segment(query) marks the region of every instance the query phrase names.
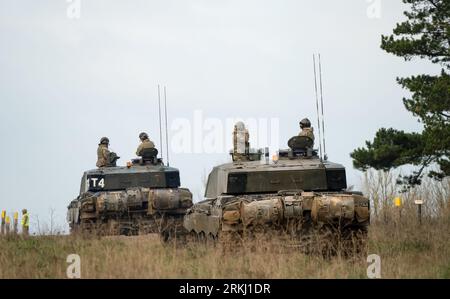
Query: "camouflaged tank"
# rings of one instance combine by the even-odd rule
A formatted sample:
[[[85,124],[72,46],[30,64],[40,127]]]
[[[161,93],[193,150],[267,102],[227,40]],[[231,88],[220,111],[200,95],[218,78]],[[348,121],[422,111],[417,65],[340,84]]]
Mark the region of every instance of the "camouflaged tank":
[[[132,235],[152,233],[159,233],[166,240],[176,235],[182,235],[184,231],[182,224],[183,218],[188,208],[192,207],[192,194],[188,189],[180,188],[180,177],[178,169],[166,166],[157,157],[157,149],[145,149],[142,159],[135,159],[124,167],[115,167],[115,162],[109,167],[104,167],[88,171],[83,174],[79,196],[69,204],[67,218],[72,232],[85,232],[103,235]]]
[[[195,204],[188,211],[184,221],[184,226],[196,239],[216,240],[226,236],[237,236],[241,241],[245,236],[266,235],[280,235],[287,236],[298,244],[305,243],[317,236],[327,236],[327,240],[346,240],[352,242],[356,240],[365,240],[370,219],[369,200],[360,193],[347,191],[346,174],[344,166],[321,159],[313,148],[313,141],[309,137],[297,136],[290,139],[288,143],[289,149],[279,151],[273,161],[269,161],[268,150],[264,156],[261,150],[252,153],[249,149],[248,132],[241,123],[235,126],[234,139],[233,162],[214,167],[209,176],[206,187],[205,200]]]

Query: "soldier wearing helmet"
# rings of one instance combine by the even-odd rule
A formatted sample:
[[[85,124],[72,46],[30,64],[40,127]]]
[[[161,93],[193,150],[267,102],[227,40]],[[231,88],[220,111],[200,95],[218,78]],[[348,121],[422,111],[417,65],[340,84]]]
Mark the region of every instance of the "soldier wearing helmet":
[[[137,156],[142,156],[142,151],[145,149],[151,148],[155,148],[155,147],[154,143],[150,140],[148,134],[144,132],[143,132],[139,134],[139,139],[141,140],[141,144],[138,147],[136,153]]]
[[[299,136],[304,136],[309,137],[314,143],[315,138],[313,128],[311,127],[311,123],[309,119],[307,118],[306,118],[300,121],[300,123],[301,133],[300,131]]]
[[[109,146],[109,139],[106,137],[102,137],[99,144],[97,151],[97,157],[98,157],[97,161],[96,166],[100,168],[101,167],[105,167],[107,166],[110,154],[110,152],[108,148]]]
[[[249,150],[249,134],[248,130],[243,122],[237,122],[235,125],[233,135],[233,160],[236,161],[242,161],[247,159],[248,158]]]

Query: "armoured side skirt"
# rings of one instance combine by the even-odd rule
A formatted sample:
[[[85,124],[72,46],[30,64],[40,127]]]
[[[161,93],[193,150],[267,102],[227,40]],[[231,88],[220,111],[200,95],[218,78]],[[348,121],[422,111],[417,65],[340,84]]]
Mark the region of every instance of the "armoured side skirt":
[[[338,228],[355,228],[368,226],[369,220],[369,213],[368,200],[360,195],[352,194],[317,194],[304,192],[300,195],[280,196],[281,195],[269,196],[255,200],[247,197],[243,198],[237,197],[233,199],[228,198],[222,205],[220,197],[213,202],[195,206],[189,211],[184,221],[184,225],[187,230],[199,233],[211,234],[215,236],[222,232],[250,232],[254,230],[261,230],[272,229],[276,231],[294,233],[303,231],[312,227],[319,227],[326,226]]]

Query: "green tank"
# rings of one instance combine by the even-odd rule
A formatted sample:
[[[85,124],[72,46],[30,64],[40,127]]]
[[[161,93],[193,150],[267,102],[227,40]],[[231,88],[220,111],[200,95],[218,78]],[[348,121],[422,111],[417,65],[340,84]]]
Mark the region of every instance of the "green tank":
[[[313,149],[313,140],[305,136],[295,136],[288,141],[289,149],[279,151],[273,161],[269,161],[268,150],[264,155],[262,150],[251,152],[248,145],[248,132],[244,129],[241,140],[241,150],[239,150],[239,130],[243,130],[243,124],[235,125],[233,158],[232,162],[214,167],[208,178],[204,200],[195,204],[188,211],[184,219],[184,228],[198,239],[220,240],[225,236],[235,236],[241,240],[246,236],[250,237],[260,233],[287,236],[290,240],[301,241],[310,240],[318,232],[320,236],[327,235],[333,240],[365,240],[370,219],[369,200],[360,193],[347,191],[346,174],[344,166],[319,158],[317,151]]]
[[[170,167],[164,165],[161,159],[157,158],[157,149],[147,149],[141,159],[134,160],[126,166],[119,167],[114,164],[117,158],[113,152],[110,167],[104,167],[87,171],[82,176],[79,196],[68,205],[67,219],[72,233],[79,232],[95,233],[102,235],[132,235],[154,233],[159,233],[166,240],[176,235],[183,234],[184,230],[182,224],[183,218],[188,208],[192,207],[192,194],[188,189],[180,188],[180,177],[178,169]]]

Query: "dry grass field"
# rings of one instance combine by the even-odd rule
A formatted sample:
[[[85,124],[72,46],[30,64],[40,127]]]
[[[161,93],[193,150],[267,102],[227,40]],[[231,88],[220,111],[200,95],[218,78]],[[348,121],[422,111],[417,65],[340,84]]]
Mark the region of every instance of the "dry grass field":
[[[231,250],[218,246],[195,244],[180,246],[175,244],[163,245],[155,235],[129,237],[86,238],[67,236],[42,236],[25,239],[18,237],[5,237],[0,240],[0,278],[66,278],[67,255],[75,253],[81,256],[81,278],[265,278],[368,278],[366,273],[368,264],[365,256],[347,258],[337,256],[330,258],[314,255],[306,255],[293,248],[287,249],[274,242],[255,244],[245,244],[241,247]],[[374,223],[370,229],[369,254],[378,254],[381,258],[381,278],[450,278],[450,222],[448,218],[425,223],[420,227],[416,224],[390,224]]]
[[[349,257],[336,256],[328,258],[315,254],[306,255],[294,248],[287,248],[275,240],[246,242],[241,246],[231,249],[220,244],[215,246],[195,243],[181,244],[162,244],[157,236],[86,238],[71,236],[35,236],[25,239],[18,236],[0,237],[0,278],[66,278],[67,260],[68,254],[79,254],[81,261],[81,278],[248,278],[252,279],[275,278],[367,278],[367,254],[378,254],[381,259],[381,278],[450,278],[450,180],[439,183],[429,181],[408,193],[402,194],[403,203],[401,208],[394,207],[392,203],[396,195],[394,179],[389,173],[367,173],[364,193],[371,199],[372,213],[372,221],[369,231],[368,253],[364,255]],[[416,198],[425,201],[422,226],[418,223],[417,208],[414,204]]]

